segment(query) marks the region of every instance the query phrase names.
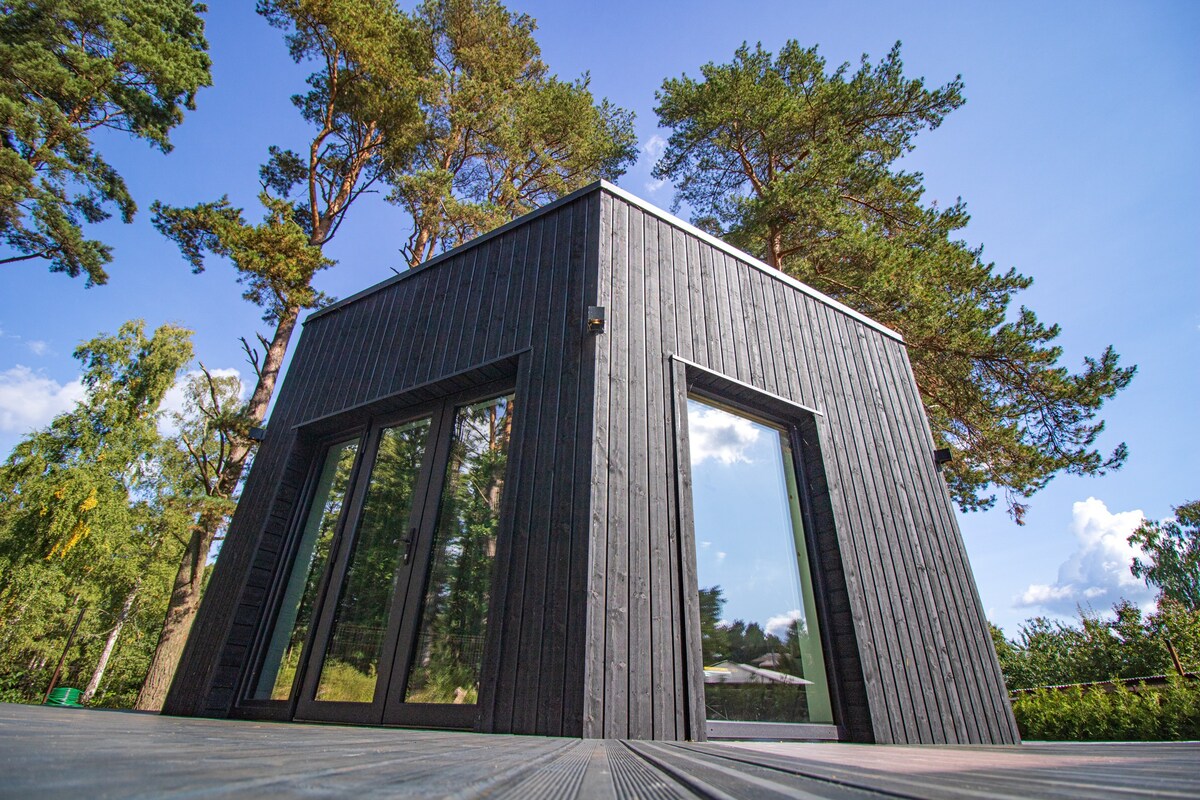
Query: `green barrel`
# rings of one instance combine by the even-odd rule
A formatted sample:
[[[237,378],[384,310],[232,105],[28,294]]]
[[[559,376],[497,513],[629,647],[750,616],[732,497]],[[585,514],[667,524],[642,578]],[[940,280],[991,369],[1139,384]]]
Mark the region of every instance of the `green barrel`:
[[[60,687],[52,690],[49,696],[45,702],[46,705],[77,708],[82,707],[78,701],[82,691],[76,688]]]

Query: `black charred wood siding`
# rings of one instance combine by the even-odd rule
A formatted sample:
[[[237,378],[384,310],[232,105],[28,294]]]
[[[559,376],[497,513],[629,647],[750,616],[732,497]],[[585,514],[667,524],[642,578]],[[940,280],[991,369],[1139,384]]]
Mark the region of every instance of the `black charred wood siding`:
[[[587,553],[586,508],[593,372],[584,329],[585,291],[596,272],[600,191],[585,192],[543,213],[308,318],[228,535],[164,710],[174,714],[230,715],[252,674],[253,644],[270,625],[269,589],[287,569],[289,537],[315,453],[307,433],[333,433],[381,413],[508,375],[518,383],[510,480],[504,497],[507,536],[497,548],[497,582],[480,712],[482,730],[574,735],[581,733],[585,583],[579,575]]]
[[[932,441],[903,344],[897,336],[609,186],[601,183],[308,318],[169,698],[167,712],[221,716],[258,711],[239,705],[272,616],[272,599],[290,563],[293,533],[321,436],[351,429],[370,417],[498,379],[515,382],[517,404],[480,697],[479,730],[591,737],[677,739],[703,737],[701,666],[687,646],[698,626],[686,443],[680,441],[688,383],[703,372],[709,390],[746,405],[778,403],[794,410],[830,671],[842,735],[860,741],[952,743],[1016,741],[1017,734],[949,496],[932,459]],[[587,334],[584,315],[590,304],[607,307],[607,331]]]
[[[584,717],[587,736],[672,739],[698,735],[683,717],[697,680],[682,663],[682,624],[694,597],[680,595],[678,526],[674,519],[678,491],[671,409],[679,400],[671,386],[672,356],[733,380],[726,395],[753,404],[754,389],[821,412],[800,422],[822,592],[821,605],[844,735],[864,741],[951,743],[1016,741],[1017,734],[948,494],[932,460],[932,441],[901,340],[741,257],[621,194],[604,192],[601,208],[598,304],[607,307],[608,332],[597,340],[592,481],[592,533]]]

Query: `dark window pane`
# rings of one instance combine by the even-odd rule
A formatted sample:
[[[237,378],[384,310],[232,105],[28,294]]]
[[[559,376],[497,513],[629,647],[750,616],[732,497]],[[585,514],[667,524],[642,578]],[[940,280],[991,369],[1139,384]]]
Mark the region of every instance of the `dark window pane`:
[[[489,591],[492,578],[501,497],[508,455],[513,403],[512,395],[458,409],[446,478],[441,497],[430,572],[425,592],[416,647],[406,689],[405,702],[476,704],[479,679],[488,619]]]
[[[372,702],[378,677],[378,667],[387,625],[397,568],[404,557],[414,490],[427,444],[430,420],[423,419],[383,430],[339,598],[321,670],[315,699],[325,701]]]
[[[262,669],[253,695],[255,699],[285,700],[289,697],[304,643],[311,625],[317,590],[327,563],[358,447],[358,440],[332,446],[326,457],[297,551]]]
[[[691,397],[687,406],[705,683],[705,701],[708,720],[833,723],[793,457],[786,434],[775,426]]]

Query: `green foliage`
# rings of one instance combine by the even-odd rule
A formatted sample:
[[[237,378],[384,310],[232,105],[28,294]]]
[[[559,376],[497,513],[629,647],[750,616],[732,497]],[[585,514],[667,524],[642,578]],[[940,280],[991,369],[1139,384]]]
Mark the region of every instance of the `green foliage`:
[[[48,260],[52,271],[87,275],[88,284],[102,284],[108,279],[103,267],[112,259],[107,245],[86,238],[81,225],[107,219],[114,205],[125,223],[130,221],[137,207],[119,173],[92,147],[91,134],[106,127],[145,140],[164,152],[170,150],[169,131],[182,121],[184,109],[193,109],[196,90],[211,83],[202,14],[205,6],[182,0],[4,0],[0,5],[0,231],[6,246],[20,255],[0,259],[4,263],[40,258]]]
[[[286,38],[290,54],[297,63],[314,63],[317,69],[308,77],[309,91],[291,98],[305,120],[316,129],[306,154],[272,146],[269,160],[259,173],[264,186],[278,197],[290,197],[298,185],[302,194],[293,200],[296,219],[316,246],[331,240],[350,205],[382,175],[384,150],[404,150],[419,134],[420,118],[417,102],[417,77],[424,71],[427,58],[411,20],[397,9],[393,0],[259,0],[257,10],[272,25],[288,32]]]
[[[1129,383],[1135,368],[1121,368],[1111,346],[1074,373],[1059,365],[1058,326],[1042,324],[1029,309],[1010,310],[1012,299],[1032,281],[1011,269],[1003,273],[982,260],[982,251],[954,238],[970,220],[962,201],[944,209],[922,202],[922,175],[897,169],[895,161],[913,148],[917,132],[938,127],[947,114],[964,103],[960,79],[934,89],[904,76],[898,43],[877,65],[864,58],[854,73],[846,63],[829,73],[815,48],[804,49],[792,40],[774,57],[760,46],[738,48],[731,63],[704,65],[701,80],[683,77],[666,80],[658,96],[659,123],[673,131],[653,174],[676,183],[676,203],[690,205],[697,224],[903,334],[935,440],[957,452],[944,470],[954,498],[966,510],[988,509],[995,502],[993,487],[1004,490],[1011,515],[1020,523],[1029,497],[1060,472],[1093,475],[1121,466],[1127,452],[1123,444],[1105,457],[1093,447],[1104,425],[1095,417],[1104,402]]]
[[[81,628],[68,656],[63,684],[83,686],[95,667],[105,638],[132,592],[138,600],[126,625],[131,631],[110,666],[109,696],[99,695],[99,702],[123,702],[140,683],[169,591],[170,565],[182,550],[179,536],[194,520],[190,488],[171,479],[179,473],[172,448],[162,441],[157,430],[158,406],[191,355],[190,332],[167,324],[147,338],[142,322],[125,323],[116,336],[100,336],[81,346],[75,354],[84,366],[85,400],[21,442],[0,469],[0,686],[10,699],[39,700],[80,608],[86,609]]]
[[[415,146],[390,149],[392,200],[412,218],[413,230],[404,253],[411,267],[421,263],[440,249],[451,248],[599,178],[616,179],[637,156],[632,114],[605,101],[594,103],[586,76],[569,83],[549,74],[533,35],[535,23],[528,15],[511,13],[496,0],[427,0],[415,11],[415,22],[430,64],[419,84],[423,122]]]
[[[1159,522],[1144,521],[1128,539],[1129,543],[1141,548],[1146,558],[1134,558],[1131,569],[1134,576],[1144,578],[1148,585],[1158,587],[1164,596],[1177,602],[1193,612],[1200,611],[1200,500],[1174,507],[1175,518]]]
[[[772,722],[792,722],[809,719],[807,692],[805,686],[763,683],[730,684],[708,683],[703,687],[707,720],[730,720]]]
[[[223,468],[237,440],[246,436],[250,426],[241,397],[243,386],[239,377],[232,375],[213,375],[201,364],[200,372],[190,377],[184,385],[183,410],[170,416],[177,433],[170,440],[175,449],[174,457],[165,462],[178,472],[161,489],[174,485],[187,485],[205,496],[209,505],[223,505],[232,513],[234,502],[226,496],[218,488]]]
[[[322,667],[320,693],[320,700],[334,702],[369,702],[374,695],[378,678],[374,663],[362,665],[348,663],[329,658]]]
[[[726,659],[731,648],[725,629],[719,625],[724,601],[721,588],[717,586],[699,588],[699,609],[701,633],[702,660],[704,665],[712,665]]]
[[[1195,740],[1200,738],[1200,682],[1172,675],[1166,688],[1139,687],[1136,691],[1119,684],[1110,691],[1074,687],[1064,690],[1043,689],[1019,695],[1013,700],[1013,709],[1023,740],[1093,741],[1142,741]]]
[[[1167,645],[1168,639],[1175,648],[1185,669],[1200,672],[1200,614],[1170,600],[1164,600],[1154,612],[1144,616],[1138,607],[1126,600],[1114,605],[1114,619],[1105,619],[1092,612],[1081,612],[1078,624],[1066,624],[1039,617],[1025,622],[1015,640],[1006,640],[998,629],[993,627],[992,634],[1000,664],[1009,690],[1168,674],[1175,670]]]
[[[1174,646],[1184,671],[1200,672],[1200,614],[1165,596],[1153,613],[1146,615],[1126,600],[1115,605],[1113,620],[1082,612],[1078,624],[1052,623],[1042,617],[1028,620],[1015,640],[1007,640],[995,625],[990,629],[1008,689],[1035,689],[1013,694],[1013,710],[1024,739],[1100,741],[1111,740],[1171,740],[1200,738],[1200,681],[1178,675],[1168,648],[1168,641]],[[1123,685],[1050,689],[1042,687],[1147,677],[1167,674],[1167,686],[1129,688]]]
[[[330,300],[310,286],[315,273],[336,263],[322,256],[321,248],[332,239],[351,205],[382,175],[385,147],[403,149],[414,138],[419,116],[415,88],[423,57],[411,22],[388,0],[263,0],[257,9],[273,26],[286,30],[289,52],[297,63],[314,63],[318,69],[308,77],[309,92],[291,98],[305,120],[315,129],[305,155],[273,145],[259,175],[264,189],[259,198],[266,211],[262,225],[249,225],[227,198],[186,208],[154,204],[154,225],[177,244],[196,272],[202,271],[207,253],[232,260],[247,288],[244,298],[263,308],[265,321],[292,325],[299,309],[317,307]],[[285,343],[267,359],[283,359]]]
[[[204,203],[188,208],[174,208],[155,202],[153,223],[158,230],[177,243],[196,273],[203,271],[205,252],[230,259],[238,272],[240,282],[248,287],[242,297],[264,309],[264,321],[275,322],[292,308],[316,308],[328,299],[311,286],[314,273],[337,263],[324,257],[320,247],[312,245],[291,204],[263,193],[259,199],[268,210],[261,225],[250,225],[244,220],[241,210],[233,208],[226,197],[214,203]]]

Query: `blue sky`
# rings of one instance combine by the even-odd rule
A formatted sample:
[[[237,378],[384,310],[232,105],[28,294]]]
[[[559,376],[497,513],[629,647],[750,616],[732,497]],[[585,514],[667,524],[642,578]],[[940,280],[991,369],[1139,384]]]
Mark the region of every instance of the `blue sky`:
[[[720,620],[756,622],[765,630],[783,638],[792,619],[804,619],[800,584],[801,576],[797,566],[797,545],[793,537],[794,523],[789,504],[785,460],[780,433],[762,423],[693,398],[687,403],[698,587],[721,587],[723,602]]]
[[[901,39],[907,73],[939,85],[961,73],[968,102],[937,130],[922,135],[904,167],[924,171],[928,197],[946,203],[963,196],[974,218],[964,235],[1001,268],[1015,267],[1036,281],[1018,300],[1063,327],[1064,362],[1073,368],[1111,342],[1140,372],[1130,388],[1107,407],[1103,448],[1127,441],[1131,453],[1125,469],[1103,478],[1060,477],[1034,498],[1026,526],[1016,528],[1001,510],[959,519],[989,617],[1013,634],[1019,621],[1038,613],[1071,613],[1078,601],[1106,609],[1120,595],[1149,600],[1124,569],[1123,537],[1142,514],[1160,519],[1176,504],[1199,497],[1200,239],[1200,71],[1193,51],[1200,38],[1200,5],[1191,2],[879,3],[792,2],[654,4],[622,1],[580,5],[539,1],[512,7],[536,17],[545,61],[563,78],[590,71],[594,93],[635,111],[643,156],[619,184],[658,205],[669,208],[673,190],[650,179],[655,143],[654,91],[666,76],[695,75],[703,62],[726,61],[743,40],[775,50],[788,38],[819,46],[830,64],[881,54]],[[148,223],[151,200],[184,205],[227,195],[253,213],[258,168],[269,145],[302,146],[306,130],[288,101],[308,71],[290,64],[279,33],[253,14],[251,3],[213,3],[207,18],[216,86],[199,94],[199,109],[174,133],[175,151],[167,157],[115,135],[102,137],[99,145],[128,181],[142,211],[131,226],[109,220],[94,232],[116,248],[109,286],[92,288],[31,263],[0,267],[0,448],[6,454],[22,433],[45,422],[77,393],[77,365],[69,355],[78,343],[135,317],[193,327],[198,355],[209,367],[247,370],[237,339],[267,328],[241,297],[230,267],[218,263],[196,277]],[[405,231],[401,215],[376,197],[357,207],[327,252],[341,263],[320,277],[319,289],[343,297],[391,275]]]

